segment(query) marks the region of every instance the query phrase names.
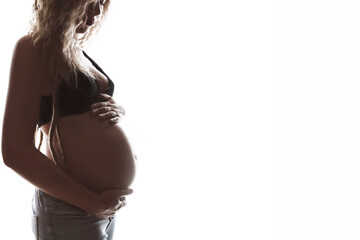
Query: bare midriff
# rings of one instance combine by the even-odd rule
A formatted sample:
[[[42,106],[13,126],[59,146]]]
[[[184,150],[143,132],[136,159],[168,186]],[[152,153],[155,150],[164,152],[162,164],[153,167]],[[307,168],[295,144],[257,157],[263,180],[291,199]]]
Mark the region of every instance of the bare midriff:
[[[66,162],[68,174],[73,178],[93,191],[98,192],[116,188],[127,188],[131,186],[135,176],[135,158],[129,141],[124,131],[120,125],[122,123],[114,124],[110,124],[108,120],[102,120],[88,112],[78,115],[70,115],[59,119],[59,130],[61,135],[64,158]],[[53,161],[47,141],[50,122],[40,127],[45,137],[43,141],[46,151],[43,153]]]

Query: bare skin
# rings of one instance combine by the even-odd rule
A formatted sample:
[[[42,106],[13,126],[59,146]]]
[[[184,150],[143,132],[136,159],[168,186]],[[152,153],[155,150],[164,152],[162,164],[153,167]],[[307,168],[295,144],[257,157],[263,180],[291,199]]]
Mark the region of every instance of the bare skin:
[[[120,118],[124,116],[124,110],[108,95],[101,96],[105,102],[100,102],[93,105],[93,110],[80,115],[70,115],[59,119],[59,127],[63,142],[64,156],[66,160],[69,175],[90,189],[96,192],[101,192],[108,189],[119,188],[128,188],[131,184],[135,175],[135,164],[133,151],[127,138],[124,131],[118,123]],[[91,70],[96,77],[99,84],[103,88],[108,87],[108,80],[102,73],[92,66]],[[50,123],[45,123],[41,128],[45,136],[45,149],[44,153],[48,158],[52,159],[47,141],[50,125]],[[92,62],[85,58],[84,61]]]
[[[90,5],[88,9],[87,10],[87,19],[83,19],[83,24],[78,28],[76,32],[80,34],[83,33],[84,33],[89,30],[94,23],[101,18],[103,9],[103,5],[105,4],[106,0],[101,0],[95,5]]]
[[[40,51],[34,46],[28,37],[23,37],[18,42],[14,50],[10,74],[10,78],[2,132],[2,153],[5,164],[38,188],[52,195],[84,210],[98,217],[103,218],[111,216],[125,204],[125,196],[133,192],[125,186],[131,184],[131,178],[117,180],[119,184],[110,185],[108,179],[97,186],[85,178],[81,178],[81,169],[87,166],[80,164],[83,159],[89,160],[79,148],[72,148],[69,141],[65,143],[66,158],[72,160],[71,170],[69,175],[60,170],[49,158],[48,149],[44,154],[35,148],[33,141],[33,135],[38,120],[41,96],[51,94],[49,86],[49,68]],[[70,116],[60,119],[59,124],[65,139],[71,140],[75,124],[84,124],[84,129],[79,130],[85,132],[85,128],[93,129],[94,133],[103,134],[103,141],[109,140],[116,141],[125,149],[124,153],[111,152],[105,159],[110,159],[114,164],[116,159],[130,162],[134,160],[131,149],[121,129],[116,123],[121,115],[121,108],[108,96],[103,96],[109,100],[103,103],[112,104],[111,108],[94,107],[100,112],[105,113],[101,121],[89,112],[78,116]],[[104,147],[103,143],[97,142],[89,136],[89,140],[86,144],[91,144],[98,149]],[[97,154],[98,158],[93,164],[97,164],[98,159],[104,159],[101,149]],[[48,127],[45,123],[41,129],[47,136]],[[100,86],[106,86],[104,79],[99,75]],[[111,136],[112,133],[106,133],[106,128],[114,130],[107,132],[118,132],[117,136]],[[104,172],[97,176],[93,175],[96,179],[104,176]],[[91,177],[92,171],[86,171]],[[118,119],[111,122],[110,119]]]

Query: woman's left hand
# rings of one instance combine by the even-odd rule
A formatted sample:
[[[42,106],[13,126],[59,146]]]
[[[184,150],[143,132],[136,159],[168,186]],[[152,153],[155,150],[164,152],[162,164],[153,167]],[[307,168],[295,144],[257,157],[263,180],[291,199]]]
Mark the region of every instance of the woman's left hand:
[[[110,124],[114,124],[119,122],[125,115],[125,111],[123,107],[119,105],[114,101],[110,95],[104,94],[100,93],[102,94],[99,94],[100,98],[104,100],[103,102],[99,102],[95,103],[90,106],[92,115],[98,115],[99,119],[104,120],[109,120]]]

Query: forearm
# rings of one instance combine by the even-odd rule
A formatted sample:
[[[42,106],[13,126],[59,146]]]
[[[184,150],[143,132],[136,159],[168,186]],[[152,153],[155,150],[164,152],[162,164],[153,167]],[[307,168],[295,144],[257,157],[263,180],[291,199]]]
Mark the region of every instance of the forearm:
[[[96,204],[97,194],[75,180],[65,173],[48,158],[34,147],[24,151],[19,150],[19,153],[13,153],[7,154],[6,159],[4,158],[6,165],[11,168],[25,179],[40,189],[66,202],[85,210],[86,211],[91,212]]]

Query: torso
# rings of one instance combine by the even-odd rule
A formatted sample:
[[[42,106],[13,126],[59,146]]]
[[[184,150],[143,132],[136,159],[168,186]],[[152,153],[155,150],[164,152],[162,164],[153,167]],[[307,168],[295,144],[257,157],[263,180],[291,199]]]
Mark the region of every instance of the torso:
[[[124,131],[119,124],[111,124],[106,120],[99,120],[97,115],[92,115],[89,111],[82,114],[69,115],[59,119],[59,126],[64,154],[64,158],[66,162],[69,175],[90,189],[96,192],[100,192],[108,189],[119,188],[126,188],[130,186],[135,176],[135,163],[134,154]],[[108,87],[108,79],[91,64],[85,57],[84,59],[99,83],[102,90]],[[45,149],[44,154],[53,161],[47,139],[49,131],[50,123],[46,123],[40,128],[44,135],[43,145]],[[50,83],[44,87],[41,95],[51,95],[51,90]]]
[[[88,66],[90,70],[97,80],[100,85],[101,89],[104,89],[108,87],[108,81],[106,77],[92,65],[92,64],[85,56],[81,55],[82,60],[84,64],[84,65]],[[42,89],[42,96],[47,96],[52,94],[51,84],[48,80],[48,82],[45,82]]]

